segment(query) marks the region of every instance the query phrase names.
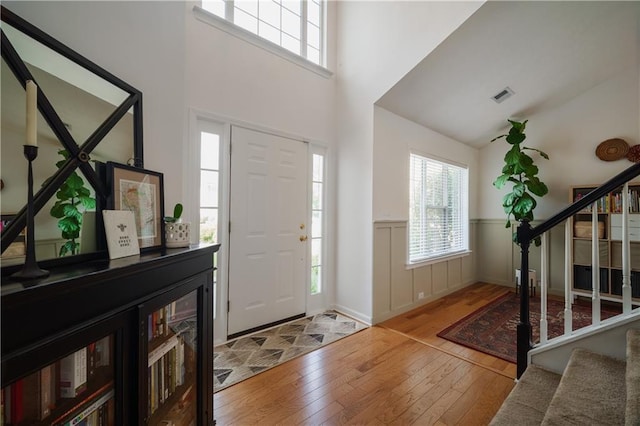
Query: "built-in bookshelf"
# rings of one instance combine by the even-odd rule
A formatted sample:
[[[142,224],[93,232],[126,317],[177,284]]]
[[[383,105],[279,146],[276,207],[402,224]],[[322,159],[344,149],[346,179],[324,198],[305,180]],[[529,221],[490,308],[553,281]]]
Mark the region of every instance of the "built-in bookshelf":
[[[590,296],[592,291],[593,271],[592,253],[593,217],[593,210],[596,209],[597,217],[598,248],[600,295],[604,300],[619,301],[622,295],[622,214],[623,192],[621,187],[597,200],[597,202],[583,209],[572,218],[573,295]],[[629,231],[631,259],[631,277],[632,295],[635,303],[640,304],[640,184],[630,184],[627,196],[629,211]],[[570,201],[574,202],[579,200],[598,187],[597,185],[571,187]]]
[[[197,417],[196,394],[196,382],[198,342],[197,335],[197,316],[198,298],[196,290],[167,304],[147,315],[148,344],[147,359],[147,407],[150,424],[174,425],[195,423]]]
[[[114,423],[114,373],[112,357],[113,349],[113,336],[109,335],[87,345],[23,378],[19,379],[1,390],[0,407],[4,425],[33,424],[80,424],[86,419],[85,424],[105,425]]]
[[[50,276],[37,281],[23,282],[9,280],[4,270],[1,290],[2,366],[0,393],[0,425],[161,425],[184,426],[213,424],[213,365],[212,304],[210,299],[213,283],[213,258],[220,245],[170,250],[122,259],[50,268]]]

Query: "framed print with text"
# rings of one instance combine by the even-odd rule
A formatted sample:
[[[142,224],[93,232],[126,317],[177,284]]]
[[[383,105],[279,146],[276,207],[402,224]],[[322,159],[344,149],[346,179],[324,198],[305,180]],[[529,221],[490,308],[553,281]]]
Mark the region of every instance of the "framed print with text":
[[[141,251],[164,247],[164,241],[163,223],[164,211],[163,174],[161,173],[112,162],[107,162],[107,180],[110,191],[110,195],[107,208],[114,210],[133,210],[139,245]]]

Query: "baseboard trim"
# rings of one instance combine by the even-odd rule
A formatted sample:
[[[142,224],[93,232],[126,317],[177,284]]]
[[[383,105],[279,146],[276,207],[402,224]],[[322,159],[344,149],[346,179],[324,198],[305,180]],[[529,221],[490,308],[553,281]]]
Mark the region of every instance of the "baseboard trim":
[[[365,324],[371,327],[372,323],[371,319],[372,320],[371,316],[368,316],[344,306],[337,304],[333,304],[331,308],[336,311],[344,315],[348,316]]]

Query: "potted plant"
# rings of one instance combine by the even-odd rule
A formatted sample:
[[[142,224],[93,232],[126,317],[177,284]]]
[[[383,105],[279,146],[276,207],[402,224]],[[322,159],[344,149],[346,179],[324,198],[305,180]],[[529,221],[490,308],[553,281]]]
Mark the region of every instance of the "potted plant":
[[[173,216],[168,216],[164,217],[165,227],[165,244],[167,248],[173,248],[188,247],[190,243],[190,222],[182,222],[181,217],[183,210],[183,205],[180,203],[176,203],[173,212]]]
[[[508,181],[512,184],[511,191],[504,196],[502,205],[507,216],[506,228],[511,227],[511,216],[517,221],[525,220],[530,221],[534,220],[533,212],[538,203],[533,195],[542,197],[548,193],[548,187],[537,177],[539,170],[535,164],[533,158],[528,155],[526,151],[536,152],[543,158],[548,160],[549,156],[541,150],[520,145],[526,140],[525,130],[528,119],[521,122],[513,120],[507,120],[511,125],[509,133],[498,136],[490,142],[503,138],[512,146],[505,155],[502,173],[492,184],[500,190]],[[541,244],[538,237],[534,244]]]

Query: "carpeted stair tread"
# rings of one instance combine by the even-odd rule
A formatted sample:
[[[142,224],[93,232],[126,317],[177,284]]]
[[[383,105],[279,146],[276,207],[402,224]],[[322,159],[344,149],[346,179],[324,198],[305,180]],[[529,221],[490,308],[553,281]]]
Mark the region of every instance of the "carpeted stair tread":
[[[539,425],[544,417],[549,404],[561,379],[560,375],[549,371],[535,365],[529,365],[517,384],[511,392],[490,424],[491,426],[534,425]]]
[[[627,358],[626,373],[626,384],[627,400],[625,418],[626,426],[635,426],[640,425],[640,330],[636,329],[631,329],[627,331],[627,345],[626,354]]]
[[[626,393],[625,377],[626,363],[604,355],[593,353],[583,349],[575,349],[564,372],[554,396],[541,425],[625,425]]]

